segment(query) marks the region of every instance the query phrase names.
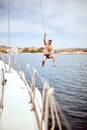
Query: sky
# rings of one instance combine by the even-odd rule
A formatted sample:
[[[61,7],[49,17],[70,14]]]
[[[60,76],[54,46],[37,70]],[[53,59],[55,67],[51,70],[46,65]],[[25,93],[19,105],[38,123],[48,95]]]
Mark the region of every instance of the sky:
[[[47,40],[52,39],[54,48],[56,49],[69,48],[87,48],[87,0],[9,0],[9,16],[10,36],[10,46],[19,47],[42,47],[43,45],[43,38],[45,31]],[[0,0],[0,45],[5,45],[9,46],[8,29],[8,0]]]

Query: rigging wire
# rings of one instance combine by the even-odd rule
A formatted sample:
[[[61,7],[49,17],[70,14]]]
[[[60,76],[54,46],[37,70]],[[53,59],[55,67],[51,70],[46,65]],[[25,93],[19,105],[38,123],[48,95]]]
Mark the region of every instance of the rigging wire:
[[[8,36],[9,48],[10,48],[10,13],[9,2],[10,4],[9,0],[8,1]],[[9,50],[10,53],[10,49]]]
[[[11,62],[10,64],[10,6],[9,8],[10,3],[9,0],[8,1],[8,36],[9,48],[9,73],[11,70],[10,71],[11,67],[10,69]]]
[[[44,33],[46,32],[46,27],[44,15],[43,11],[42,0],[38,0],[40,1],[41,13],[42,17],[42,21]]]

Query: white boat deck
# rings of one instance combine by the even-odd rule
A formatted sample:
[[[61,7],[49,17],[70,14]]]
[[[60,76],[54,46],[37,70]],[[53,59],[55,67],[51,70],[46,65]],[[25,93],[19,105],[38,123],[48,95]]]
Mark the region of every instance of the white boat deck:
[[[11,68],[11,73],[5,73],[5,79],[7,79],[7,80],[4,91],[4,104],[3,104],[4,106],[2,112],[2,114],[0,118],[0,130],[38,130],[37,122],[35,117],[35,113],[32,111],[31,110],[32,107],[30,103],[29,105],[29,96],[27,88],[23,81],[17,73],[17,72],[12,69]],[[0,61],[0,69],[4,68],[2,67],[4,66],[2,61]]]

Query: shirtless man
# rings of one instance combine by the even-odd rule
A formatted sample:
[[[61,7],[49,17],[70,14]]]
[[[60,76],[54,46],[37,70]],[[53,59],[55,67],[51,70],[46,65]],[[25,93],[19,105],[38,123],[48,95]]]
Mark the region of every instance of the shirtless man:
[[[55,55],[53,54],[52,41],[53,40],[48,40],[48,42],[46,42],[46,32],[44,35],[44,44],[45,48],[44,51],[44,55],[42,59],[42,67],[43,67],[45,62],[47,58],[51,58],[53,60],[53,64],[55,68],[56,66],[56,62]]]

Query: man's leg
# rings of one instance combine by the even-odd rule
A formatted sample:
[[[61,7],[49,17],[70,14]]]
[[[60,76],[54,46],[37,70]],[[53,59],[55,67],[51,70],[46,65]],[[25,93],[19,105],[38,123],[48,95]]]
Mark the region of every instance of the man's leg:
[[[54,54],[52,54],[48,57],[51,58],[52,58],[54,67],[58,66],[56,64],[56,59]]]
[[[41,67],[43,67],[45,63],[46,57],[47,56],[43,56],[42,60],[42,64]]]

